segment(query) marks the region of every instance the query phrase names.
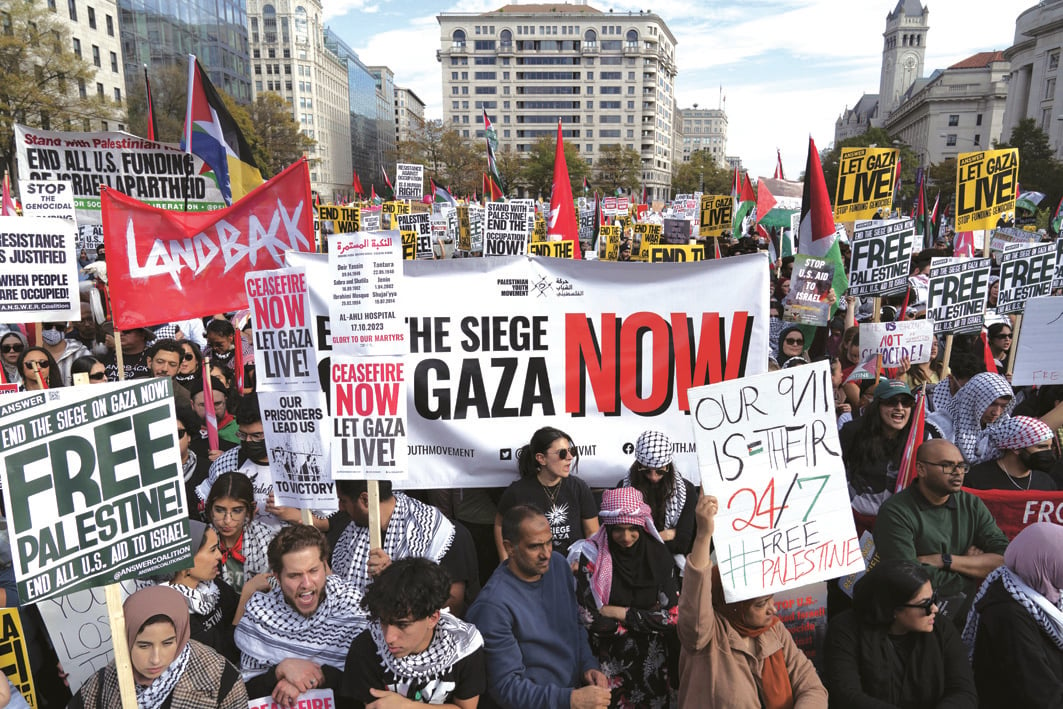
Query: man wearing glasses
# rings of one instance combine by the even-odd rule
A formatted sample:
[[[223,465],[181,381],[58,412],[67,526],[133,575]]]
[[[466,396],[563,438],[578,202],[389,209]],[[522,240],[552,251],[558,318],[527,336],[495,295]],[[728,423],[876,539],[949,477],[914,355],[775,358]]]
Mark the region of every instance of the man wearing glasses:
[[[975,591],[986,576],[1004,563],[1003,553],[1009,543],[981,499],[961,490],[969,466],[956,446],[942,439],[933,439],[920,444],[916,456],[917,481],[885,502],[880,509],[874,529],[875,550],[882,559],[900,559],[921,562],[928,571],[933,587],[941,597],[941,614],[962,626]]]

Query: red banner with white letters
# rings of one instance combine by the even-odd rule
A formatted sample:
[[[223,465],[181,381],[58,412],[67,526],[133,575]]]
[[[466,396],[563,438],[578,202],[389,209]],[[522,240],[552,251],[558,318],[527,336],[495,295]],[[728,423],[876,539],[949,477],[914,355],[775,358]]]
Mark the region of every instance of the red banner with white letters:
[[[1039,522],[1048,522],[1063,525],[1063,491],[1011,490],[977,490],[965,487],[965,491],[977,495],[985,504],[1001,529],[1010,540],[1027,526]]]
[[[275,269],[283,266],[285,250],[313,251],[314,233],[308,165],[301,159],[226,209],[197,213],[169,211],[155,208],[112,189],[102,188],[101,204],[110,291],[116,328],[122,330],[247,308],[244,277],[247,271]]]

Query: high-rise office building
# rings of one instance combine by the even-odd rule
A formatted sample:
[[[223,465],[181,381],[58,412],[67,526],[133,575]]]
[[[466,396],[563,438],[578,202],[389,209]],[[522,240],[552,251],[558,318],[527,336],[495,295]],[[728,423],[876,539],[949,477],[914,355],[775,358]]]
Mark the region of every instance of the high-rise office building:
[[[681,158],[683,162],[689,162],[692,154],[697,151],[703,150],[711,154],[719,167],[727,167],[726,155],[728,119],[725,110],[700,108],[696,104],[693,108],[683,109],[679,112],[681,120],[682,148]]]
[[[69,29],[73,53],[94,65],[95,75],[93,79],[77,86],[77,90],[82,97],[95,95],[113,102],[120,110],[118,121],[83,119],[73,121],[69,126],[51,125],[51,129],[67,129],[75,131],[124,130],[124,106],[126,87],[123,69],[122,48],[118,28],[118,9],[115,0],[93,0],[91,5],[81,0],[68,0],[64,3],[51,0],[48,6]]]
[[[369,71],[373,75],[376,87],[378,146],[385,162],[389,164],[393,163],[396,155],[395,105],[396,97],[396,90],[394,80],[394,73],[388,66],[368,66]]]
[[[540,137],[554,138],[559,117],[563,123],[562,134],[593,167],[603,146],[617,145],[635,150],[641,156],[641,178],[649,199],[667,199],[670,187],[674,153],[675,38],[661,17],[651,12],[606,13],[585,4],[539,4],[529,5],[510,4],[485,13],[443,13],[437,16],[441,31],[438,58],[442,65],[443,123],[468,138],[483,137],[482,113],[485,108],[498,133],[500,147],[526,153]]]
[[[425,104],[412,90],[405,88],[395,88],[395,132],[397,141],[408,141],[417,135],[424,127],[424,112]]]

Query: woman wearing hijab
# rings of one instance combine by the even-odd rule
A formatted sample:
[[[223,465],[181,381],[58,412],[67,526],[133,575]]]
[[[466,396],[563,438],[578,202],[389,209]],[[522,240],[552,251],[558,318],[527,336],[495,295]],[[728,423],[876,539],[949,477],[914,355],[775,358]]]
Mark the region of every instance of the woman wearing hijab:
[[[973,677],[962,642],[952,623],[938,619],[937,596],[922,565],[908,560],[879,561],[854,587],[853,607],[832,619],[828,626],[825,650],[824,680],[830,691],[830,706],[842,709],[878,709],[886,707],[902,707],[906,709],[925,709],[975,707],[977,702]]]
[[[578,557],[577,590],[581,619],[588,628],[590,644],[610,682],[614,707],[667,707],[674,702],[677,683],[678,642],[675,629],[677,615],[678,589],[674,562],[656,530],[649,508],[636,488],[623,487],[604,492],[599,517],[603,525],[590,539],[574,544],[570,558]]]
[[[805,354],[805,337],[798,325],[790,325],[782,330],[779,335],[777,352],[775,358],[777,363],[782,367],[790,360],[794,358],[798,358],[807,362],[807,358]]]
[[[640,492],[644,501],[650,508],[654,524],[670,553],[676,556],[680,568],[690,550],[694,535],[694,510],[698,495],[697,488],[679,474],[673,461],[672,444],[668,436],[660,431],[646,430],[638,437],[635,447],[635,460],[624,479],[616,487],[632,487]]]
[[[973,666],[981,707],[1063,708],[1063,602],[1060,591],[1063,587],[1063,527],[1051,522],[1041,522],[1025,527],[1010,543],[1004,555],[1005,565],[990,573],[976,595],[963,634],[963,640],[973,651]]]
[[[184,597],[174,589],[162,586],[152,586],[136,592],[125,601],[123,608],[138,709],[246,709],[248,702],[247,692],[238,670],[214,650],[190,638],[188,606]],[[114,661],[86,681],[69,705],[69,709],[111,709],[122,706],[116,668]]]
[[[1006,421],[1015,405],[1014,394],[1011,386],[1004,377],[995,373],[983,372],[973,376],[955,395],[946,411],[937,411],[926,418],[928,422],[941,433],[941,437],[954,443],[968,463],[972,465],[997,458],[999,449],[991,441],[989,429]]]
[[[819,709],[827,707],[827,694],[812,664],[796,644],[776,614],[772,595],[732,603],[725,603],[718,569],[711,564],[710,549],[718,503],[716,496],[703,495],[696,505],[697,534],[685,567],[683,592],[680,597],[677,628],[681,645],[679,707],[727,707],[731,709]]]

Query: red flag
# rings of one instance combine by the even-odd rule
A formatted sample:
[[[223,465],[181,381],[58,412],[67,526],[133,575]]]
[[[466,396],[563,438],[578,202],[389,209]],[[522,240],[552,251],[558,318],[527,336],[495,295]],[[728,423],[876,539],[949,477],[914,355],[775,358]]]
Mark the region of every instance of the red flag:
[[[145,82],[147,107],[147,139],[151,141],[157,140],[158,128],[154,110],[154,104],[148,74],[147,65],[143,66]]]
[[[777,201],[771,193],[766,184],[762,180],[758,182],[757,193],[757,204],[756,208],[757,214],[756,220],[758,225],[761,220],[766,216],[777,203]]]
[[[917,394],[915,403],[912,410],[909,434],[903,451],[894,492],[898,493],[907,487],[915,477],[916,459],[916,453],[919,446],[923,441],[925,433],[926,405],[926,398],[924,390],[920,390]]]
[[[210,362],[205,359],[203,363],[203,369],[202,373],[205,410],[205,422],[208,434],[208,440],[209,450],[218,450],[220,446],[216,415],[215,411],[211,378],[210,373]]]
[[[485,196],[491,201],[497,201],[503,199],[503,194],[500,188],[495,183],[493,179],[490,175],[485,175],[486,184],[485,191]]]
[[[354,190],[357,197],[362,197],[364,194],[364,190],[356,171],[353,173],[352,186]]]
[[[11,194],[10,177],[8,171],[5,170],[4,174],[2,190],[2,201],[0,201],[0,216],[17,216],[17,208]]]
[[[381,165],[381,170],[386,184],[393,197],[394,195],[394,188],[383,165]]]
[[[777,165],[773,177],[775,179],[785,179],[784,177],[783,168],[781,160],[781,151],[777,148]]]
[[[248,308],[243,278],[246,272],[284,267],[284,250],[313,251],[314,230],[308,164],[301,159],[230,207],[203,213],[170,211],[152,207],[112,189],[101,189],[102,213],[115,327],[122,330]]]
[[[714,246],[714,259],[718,260],[722,258],[722,256],[719,244],[720,238],[712,238]]]
[[[547,225],[547,236],[559,236],[561,240],[573,242],[573,259],[582,259],[578,236],[578,222],[576,218],[568,169],[564,153],[561,121],[558,120],[553,182],[550,201],[550,210]]]
[[[996,373],[999,371],[989,343],[988,342],[987,332],[984,330],[980,333],[979,338],[983,346],[983,354],[985,367],[987,372]]]
[[[375,203],[376,199],[377,201],[377,196],[375,192],[375,185],[371,184],[371,190],[370,201]]]

